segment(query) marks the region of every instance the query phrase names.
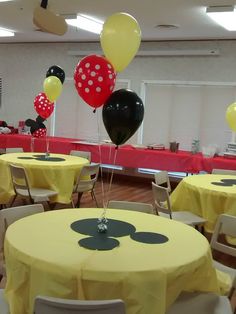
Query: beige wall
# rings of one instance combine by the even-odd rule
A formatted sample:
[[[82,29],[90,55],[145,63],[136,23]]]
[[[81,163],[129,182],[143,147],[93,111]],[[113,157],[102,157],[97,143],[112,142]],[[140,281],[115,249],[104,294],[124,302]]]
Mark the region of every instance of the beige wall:
[[[43,83],[47,69],[54,64],[60,65],[65,71],[67,77],[73,77],[74,68],[78,61],[78,57],[68,55],[68,50],[94,50],[100,48],[98,44],[80,43],[56,43],[50,44],[46,43],[26,44],[0,44],[0,74],[3,80],[2,108],[0,110],[0,120],[5,120],[10,124],[16,124],[20,120],[24,120],[27,118],[35,118],[37,114],[34,110],[33,101],[36,95],[43,90]],[[195,41],[191,42],[175,42],[143,43],[141,49],[153,50],[160,49],[194,49],[198,50],[207,49],[219,49],[221,55],[212,57],[190,56],[192,57],[139,57],[135,58],[125,71],[119,74],[117,78],[124,79],[129,79],[131,82],[131,88],[139,94],[142,80],[199,81],[236,82],[236,41]]]

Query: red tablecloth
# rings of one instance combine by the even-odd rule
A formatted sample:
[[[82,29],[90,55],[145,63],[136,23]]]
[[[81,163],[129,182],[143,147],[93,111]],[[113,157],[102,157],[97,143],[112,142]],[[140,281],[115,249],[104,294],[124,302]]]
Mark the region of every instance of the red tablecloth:
[[[201,153],[193,155],[191,152],[183,151],[179,151],[176,153],[171,152],[168,150],[159,151],[155,150],[133,148],[131,145],[123,145],[116,150],[114,145],[104,144],[103,145],[85,144],[81,143],[78,139],[55,137],[49,137],[42,139],[33,138],[33,144],[31,135],[24,135],[12,134],[6,135],[0,134],[0,148],[17,147],[22,147],[25,152],[33,151],[38,152],[46,152],[47,140],[49,143],[49,151],[53,153],[60,153],[69,154],[71,150],[81,150],[90,151],[92,155],[92,161],[105,164],[118,165],[125,167],[136,168],[146,168],[179,172],[197,173],[200,171],[205,171],[211,173],[212,169],[215,168],[229,169],[236,170],[236,159],[229,159],[224,157],[204,158]]]

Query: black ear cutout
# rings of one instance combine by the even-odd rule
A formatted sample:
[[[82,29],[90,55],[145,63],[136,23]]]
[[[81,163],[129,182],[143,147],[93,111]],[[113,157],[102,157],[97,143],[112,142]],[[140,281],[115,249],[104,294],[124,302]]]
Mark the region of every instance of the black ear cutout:
[[[36,127],[38,125],[37,122],[31,119],[27,119],[25,122],[25,125],[31,127]]]

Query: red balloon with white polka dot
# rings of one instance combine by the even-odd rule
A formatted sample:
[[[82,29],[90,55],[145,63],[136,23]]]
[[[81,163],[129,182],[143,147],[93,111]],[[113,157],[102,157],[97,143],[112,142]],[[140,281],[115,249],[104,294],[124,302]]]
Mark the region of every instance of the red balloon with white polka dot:
[[[45,93],[40,93],[35,97],[34,102],[34,107],[36,111],[42,118],[47,119],[52,113],[54,109],[54,103],[50,101],[47,97]]]
[[[77,65],[75,69],[74,76],[74,80],[77,91],[81,98],[89,105],[95,108],[102,106],[114,90],[116,79],[116,73],[111,63],[105,58],[101,56],[97,55],[90,55],[83,58]]]
[[[47,129],[45,128],[41,128],[32,133],[32,136],[36,138],[42,138],[46,137],[47,131]]]

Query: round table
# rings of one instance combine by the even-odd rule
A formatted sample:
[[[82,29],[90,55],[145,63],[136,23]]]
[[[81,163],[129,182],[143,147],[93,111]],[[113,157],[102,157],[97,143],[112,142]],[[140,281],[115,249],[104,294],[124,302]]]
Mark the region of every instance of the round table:
[[[87,159],[75,156],[59,154],[50,154],[51,159],[62,159],[58,161],[42,160],[37,160],[38,156],[43,156],[46,154],[38,153],[8,153],[0,156],[0,203],[4,204],[8,203],[14,194],[14,191],[12,185],[10,172],[8,164],[14,164],[25,168],[28,176],[31,187],[34,187],[51,189],[59,193],[50,199],[51,202],[57,202],[67,204],[71,202],[71,197],[74,183],[83,166],[89,163]]]
[[[27,217],[17,221],[7,229],[5,241],[5,252],[7,272],[7,282],[5,294],[10,305],[11,314],[32,314],[34,300],[36,295],[44,295],[70,299],[82,299],[91,300],[120,298],[124,300],[127,314],[164,314],[169,307],[183,290],[190,291],[194,290],[219,292],[219,288],[215,270],[212,265],[212,259],[209,244],[205,237],[193,228],[181,223],[157,216],[133,211],[113,209],[107,209],[106,218],[119,220],[133,224],[138,232],[156,232],[168,237],[168,241],[161,244],[146,244],[135,241],[129,235],[115,238],[120,242],[119,247],[106,251],[90,250],[79,246],[78,241],[88,236],[74,231],[70,227],[73,222],[84,219],[101,217],[103,209],[82,209],[69,209],[47,212]]]
[[[189,176],[181,180],[176,189],[171,193],[171,200],[172,210],[178,211],[179,210],[187,210],[204,218],[207,220],[204,226],[207,232],[213,232],[217,219],[220,214],[225,213],[236,216],[236,176],[228,175],[204,174],[206,175],[197,175]]]

